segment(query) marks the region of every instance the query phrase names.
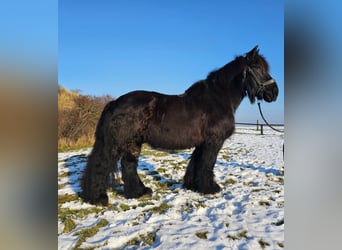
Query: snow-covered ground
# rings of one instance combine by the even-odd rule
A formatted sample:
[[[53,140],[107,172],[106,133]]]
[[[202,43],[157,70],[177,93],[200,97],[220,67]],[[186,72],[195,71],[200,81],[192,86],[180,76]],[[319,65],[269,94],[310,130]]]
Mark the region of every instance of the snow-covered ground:
[[[58,153],[58,212],[58,249],[85,248],[110,249],[282,249],[284,245],[284,200],[283,151],[284,135],[264,127],[264,136],[253,127],[238,127],[234,135],[226,141],[220,152],[214,169],[216,181],[222,187],[222,191],[214,195],[202,195],[182,188],[182,181],[187,163],[192,151],[188,150],[168,153],[144,147],[139,163],[138,171],[145,185],[153,189],[153,196],[149,199],[125,199],[120,194],[120,188],[112,192],[108,190],[110,206],[106,207],[98,207],[84,203],[76,195],[80,191],[79,180],[86,163],[86,157],[91,149],[62,153]]]

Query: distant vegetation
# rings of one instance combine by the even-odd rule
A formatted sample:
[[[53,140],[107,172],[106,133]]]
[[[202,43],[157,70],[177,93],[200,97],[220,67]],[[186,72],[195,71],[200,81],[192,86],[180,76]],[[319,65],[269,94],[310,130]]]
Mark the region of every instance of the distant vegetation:
[[[99,97],[80,94],[80,91],[70,91],[59,85],[58,88],[58,151],[63,151],[75,149],[92,146],[94,142],[94,135],[97,123],[105,104],[114,99],[114,98],[108,95]]]

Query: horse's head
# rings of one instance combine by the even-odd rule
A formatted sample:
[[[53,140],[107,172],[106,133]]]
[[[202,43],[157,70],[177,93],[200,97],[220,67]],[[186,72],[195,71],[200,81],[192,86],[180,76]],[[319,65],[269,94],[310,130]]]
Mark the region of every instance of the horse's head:
[[[246,66],[243,73],[244,83],[244,90],[247,94],[251,103],[254,103],[256,98],[259,100],[265,100],[266,102],[270,102],[275,101],[278,95],[278,88],[275,80],[270,76],[269,71],[269,67],[264,57],[259,54],[258,45],[250,51],[245,55]]]

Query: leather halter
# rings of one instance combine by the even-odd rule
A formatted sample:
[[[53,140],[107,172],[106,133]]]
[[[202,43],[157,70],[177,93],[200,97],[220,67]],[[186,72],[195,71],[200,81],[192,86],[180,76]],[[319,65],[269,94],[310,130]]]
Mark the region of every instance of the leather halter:
[[[275,80],[272,78],[264,82],[260,82],[258,78],[256,76],[253,70],[248,66],[247,71],[247,72],[251,74],[255,81],[258,83],[260,91],[261,90],[263,90],[265,86],[275,83]]]

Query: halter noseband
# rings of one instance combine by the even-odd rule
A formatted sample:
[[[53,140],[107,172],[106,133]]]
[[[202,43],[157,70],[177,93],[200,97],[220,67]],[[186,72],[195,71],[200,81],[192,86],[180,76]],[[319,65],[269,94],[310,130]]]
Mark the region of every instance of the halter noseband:
[[[259,90],[263,90],[265,86],[275,83],[275,80],[272,78],[264,82],[260,82],[258,78],[256,76],[253,70],[248,66],[247,71],[248,72],[251,74],[254,79],[258,84],[259,86]],[[243,74],[246,75],[246,72]]]

